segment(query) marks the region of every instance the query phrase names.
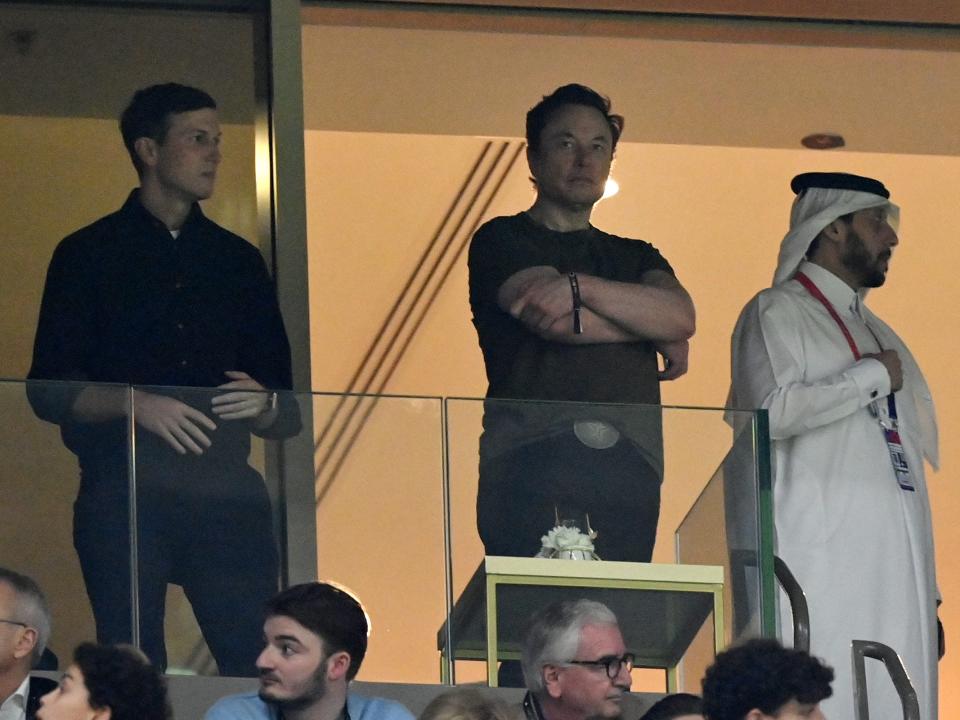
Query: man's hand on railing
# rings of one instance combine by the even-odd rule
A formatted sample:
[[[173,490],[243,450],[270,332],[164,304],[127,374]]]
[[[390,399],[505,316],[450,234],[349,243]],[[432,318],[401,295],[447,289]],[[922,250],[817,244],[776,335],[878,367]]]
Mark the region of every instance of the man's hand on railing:
[[[183,455],[189,452],[200,455],[212,444],[205,431],[216,431],[216,424],[202,412],[174,398],[135,390],[134,395],[134,417],[137,424],[164,440],[176,452]]]
[[[231,391],[214,396],[212,400],[212,412],[221,420],[235,420],[252,419],[258,428],[265,428],[270,426],[276,418],[277,410],[272,399],[274,395],[270,393],[257,381],[245,372],[237,371],[225,371],[230,382],[220,385],[218,389]]]

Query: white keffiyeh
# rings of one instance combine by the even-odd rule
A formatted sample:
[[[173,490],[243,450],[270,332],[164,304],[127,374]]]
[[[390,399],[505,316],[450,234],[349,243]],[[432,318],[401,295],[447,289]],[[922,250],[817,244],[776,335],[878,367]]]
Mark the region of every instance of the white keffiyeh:
[[[781,243],[777,266],[772,285],[777,285],[792,278],[812,241],[825,227],[838,218],[853,212],[874,207],[886,207],[888,214],[888,220],[896,231],[899,223],[899,207],[882,196],[859,191],[817,188],[813,187],[798,195],[792,205],[789,230]]]

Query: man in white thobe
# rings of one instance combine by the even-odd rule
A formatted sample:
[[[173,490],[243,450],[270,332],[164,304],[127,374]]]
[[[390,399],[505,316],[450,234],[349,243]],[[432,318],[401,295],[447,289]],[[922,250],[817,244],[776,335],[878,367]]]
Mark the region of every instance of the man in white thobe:
[[[851,653],[852,639],[880,641],[897,651],[917,692],[923,719],[937,719],[937,595],[931,520],[923,458],[937,468],[937,433],[932,398],[919,367],[899,337],[863,304],[867,288],[882,286],[897,236],[893,226],[900,215],[882,182],[844,173],[807,173],[793,179],[794,200],[790,229],[783,241],[773,286],[754,297],[742,311],[733,335],[731,407],[767,409],[772,446],[776,552],[788,565],[805,592],[810,608],[811,654],[824,658],[837,671],[833,697],[822,705],[824,714],[834,720],[854,718]],[[901,719],[900,703],[881,664],[868,660],[867,684],[871,720]],[[785,597],[781,597],[781,635],[790,639],[790,612]]]

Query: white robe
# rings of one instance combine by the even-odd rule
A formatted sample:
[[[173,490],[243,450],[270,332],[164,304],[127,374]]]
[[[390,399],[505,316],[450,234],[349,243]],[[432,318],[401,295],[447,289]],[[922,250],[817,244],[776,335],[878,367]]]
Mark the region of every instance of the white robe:
[[[880,641],[896,649],[917,691],[922,719],[937,718],[936,586],[931,518],[922,457],[921,424],[914,395],[928,392],[919,372],[905,372],[905,388],[896,394],[901,436],[916,492],[907,492],[898,487],[882,430],[867,406],[889,393],[889,378],[883,364],[872,358],[855,362],[846,339],[823,305],[793,279],[758,294],[742,311],[732,339],[732,407],[768,409],[772,451],[776,549],[801,584],[810,605],[811,653],[824,659],[836,672],[833,697],[822,706],[830,720],[854,720],[850,642],[855,639]],[[863,354],[879,351],[878,343],[855,310],[860,299],[846,284],[821,267],[805,262],[801,268],[835,307]],[[867,660],[870,720],[898,720],[903,716],[893,687],[879,661]],[[917,366],[898,337],[864,308],[871,328],[887,348],[899,349],[905,368]],[[788,642],[792,636],[789,604],[781,597],[781,637]]]

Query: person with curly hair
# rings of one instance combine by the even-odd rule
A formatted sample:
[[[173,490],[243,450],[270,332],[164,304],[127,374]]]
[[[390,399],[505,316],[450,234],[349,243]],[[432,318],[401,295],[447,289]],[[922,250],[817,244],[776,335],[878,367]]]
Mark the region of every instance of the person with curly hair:
[[[834,678],[833,670],[818,659],[798,650],[785,648],[776,641],[769,639],[754,639],[718,654],[714,663],[707,671],[702,682],[703,714],[709,720],[825,720],[819,706],[820,702],[832,695],[831,683]]]
[[[72,663],[62,677],[57,688],[41,698],[41,706],[36,720],[172,720],[165,682],[158,671],[139,650],[127,645],[99,645],[85,642],[76,648]]]

